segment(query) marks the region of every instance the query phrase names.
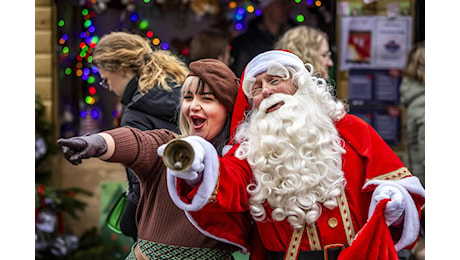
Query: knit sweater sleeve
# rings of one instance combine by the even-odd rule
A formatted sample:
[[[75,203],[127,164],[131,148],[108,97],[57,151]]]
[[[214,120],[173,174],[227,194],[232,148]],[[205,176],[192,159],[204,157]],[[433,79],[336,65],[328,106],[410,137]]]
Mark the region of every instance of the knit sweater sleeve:
[[[142,131],[138,129],[126,126],[104,132],[111,135],[115,143],[114,154],[106,161],[113,162],[118,162],[135,171],[139,179],[144,179],[151,172],[163,166],[163,160],[158,156],[157,151],[158,147],[166,143],[175,137],[174,133],[165,129],[158,129],[146,131]]]

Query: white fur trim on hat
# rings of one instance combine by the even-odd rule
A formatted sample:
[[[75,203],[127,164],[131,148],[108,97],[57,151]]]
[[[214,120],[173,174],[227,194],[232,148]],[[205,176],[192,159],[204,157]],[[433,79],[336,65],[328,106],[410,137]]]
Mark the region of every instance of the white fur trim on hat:
[[[259,54],[248,63],[245,69],[243,77],[243,90],[246,95],[250,94],[249,90],[252,85],[251,83],[255,82],[255,77],[260,74],[268,70],[271,65],[275,64],[280,64],[284,66],[289,66],[294,67],[296,71],[302,71],[306,73],[309,73],[304,64],[302,60],[297,56],[287,51],[281,50],[272,50]]]
[[[183,202],[179,196],[178,192],[176,187],[177,181],[176,177],[171,174],[167,174],[167,185],[168,191],[172,200],[177,207],[183,210],[188,211],[197,211],[204,207],[208,202],[216,186],[218,180],[219,172],[219,158],[216,150],[214,146],[203,138],[196,136],[188,136],[191,137],[195,137],[194,140],[198,142],[203,146],[204,150],[204,162],[203,162],[205,166],[203,174],[203,179],[197,191],[190,204]],[[168,167],[167,171],[171,171]]]

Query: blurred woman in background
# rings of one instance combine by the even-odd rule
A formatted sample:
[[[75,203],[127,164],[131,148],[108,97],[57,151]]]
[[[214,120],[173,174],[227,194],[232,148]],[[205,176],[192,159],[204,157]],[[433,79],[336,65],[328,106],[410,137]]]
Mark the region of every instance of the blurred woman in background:
[[[160,50],[153,50],[148,40],[139,35],[125,32],[113,32],[103,36],[97,44],[93,54],[93,63],[98,69],[102,79],[100,85],[121,98],[121,103],[124,107],[121,115],[120,126],[131,126],[141,130],[160,129],[168,129],[177,132],[177,110],[179,103],[181,85],[185,80],[189,71],[186,64],[173,55],[170,51]],[[128,182],[127,199],[127,204],[120,222],[120,228],[123,234],[137,240],[136,211],[140,196],[140,188],[138,179],[131,169],[126,168]]]

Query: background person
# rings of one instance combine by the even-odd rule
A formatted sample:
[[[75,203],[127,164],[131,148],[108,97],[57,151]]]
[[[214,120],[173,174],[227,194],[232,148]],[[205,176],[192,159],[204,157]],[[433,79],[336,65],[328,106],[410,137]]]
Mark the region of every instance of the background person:
[[[400,88],[401,97],[400,98],[401,104],[406,108],[406,129],[408,137],[408,147],[406,157],[411,169],[415,175],[419,177],[425,186],[425,45],[424,41],[418,43],[410,50],[405,68],[403,72],[403,76]]]
[[[405,121],[407,136],[407,146],[405,158],[409,167],[415,176],[419,177],[425,187],[425,42],[423,41],[415,44],[409,52],[407,61],[403,72],[403,76],[400,88],[400,100],[406,112]],[[414,259],[424,259],[425,255],[425,226],[424,211],[423,211],[421,223],[421,232],[416,246],[411,251],[411,253],[401,252],[400,254],[410,255]]]
[[[133,246],[127,259],[180,259],[230,259],[232,252],[239,250],[245,252],[249,250],[247,234],[205,232],[194,224],[184,212],[175,206],[168,195],[165,172],[166,168],[156,151],[158,147],[178,137],[178,135],[168,130],[162,129],[143,131],[129,127],[122,127],[97,134],[57,140],[59,144],[63,146],[63,152],[67,160],[75,165],[90,157],[98,157],[109,162],[119,162],[134,170],[140,181],[141,195],[138,207],[138,240]],[[216,156],[221,153],[222,149],[229,139],[229,130],[234,101],[238,90],[238,80],[229,67],[216,59],[204,59],[190,63],[190,74],[183,85],[181,93],[181,115],[178,120],[182,136],[193,138],[202,137],[211,143]],[[244,225],[247,233],[250,228],[250,222],[242,219],[244,215],[232,219],[227,225]]]
[[[283,34],[279,40],[275,43],[274,48],[288,50],[302,59],[303,62],[311,64],[315,70],[314,76],[322,78],[329,82],[329,70],[334,64],[331,58],[331,50],[330,52],[328,37],[326,33],[318,29],[303,25],[298,26],[290,29]]]
[[[231,54],[234,59],[231,68],[239,78],[240,77],[246,64],[254,57],[258,54],[265,51],[273,49],[274,44],[279,37],[287,30],[297,25],[289,18],[291,11],[291,1],[287,0],[262,0],[258,6],[262,11],[262,15],[249,22],[246,32],[232,40],[231,45],[232,47]]]
[[[102,80],[99,85],[109,90],[119,97],[123,106],[123,112],[121,113],[120,126],[131,126],[141,130],[158,129],[168,129],[177,132],[177,110],[180,98],[180,88],[189,73],[187,65],[175,57],[171,52],[162,50],[152,50],[148,40],[139,35],[126,32],[111,32],[100,39],[93,53],[93,63],[98,69]],[[137,236],[136,217],[136,211],[140,195],[139,181],[131,169],[126,168],[128,184],[127,195],[127,205],[120,220],[120,227],[123,234],[136,240]]]
[[[228,66],[230,66],[233,60],[230,53],[230,37],[222,32],[218,31],[208,30],[199,32],[196,36],[194,36],[190,44],[189,53],[190,59],[192,62],[200,59],[213,58],[221,61]]]

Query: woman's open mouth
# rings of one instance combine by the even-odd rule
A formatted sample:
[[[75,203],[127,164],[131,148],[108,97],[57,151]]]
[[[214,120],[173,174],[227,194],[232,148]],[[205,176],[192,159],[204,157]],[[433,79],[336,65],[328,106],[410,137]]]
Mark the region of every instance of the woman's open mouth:
[[[203,118],[198,116],[190,116],[190,119],[192,123],[193,128],[195,129],[199,129],[203,127],[206,120],[206,119]]]

